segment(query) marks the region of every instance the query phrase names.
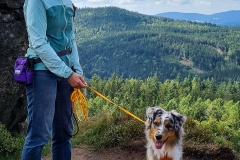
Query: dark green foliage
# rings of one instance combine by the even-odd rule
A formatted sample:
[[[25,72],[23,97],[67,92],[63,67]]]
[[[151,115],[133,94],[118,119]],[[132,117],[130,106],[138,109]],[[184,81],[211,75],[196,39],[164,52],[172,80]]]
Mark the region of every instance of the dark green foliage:
[[[81,138],[84,143],[89,144],[97,144],[99,148],[100,146],[101,148],[102,141],[102,137],[103,133],[102,135],[104,129],[108,128],[108,124],[107,120],[108,121],[105,116],[104,117],[100,117],[93,122],[95,123],[88,126],[87,127],[85,132]]]
[[[214,135],[209,125],[203,124],[201,124],[197,121],[192,120],[194,119],[188,118],[186,122],[184,126],[184,127],[186,134],[184,138],[189,141],[201,143],[210,143],[210,144],[214,142]]]
[[[77,10],[75,19],[76,37],[78,44],[81,63],[85,72],[85,76],[89,78],[96,74],[102,78],[109,77],[114,73],[119,76],[124,75],[124,77],[145,79],[156,75],[162,83],[167,79],[174,79],[180,73],[182,77],[199,75],[200,79],[205,79],[213,77],[218,82],[226,81],[230,78],[236,81],[240,80],[238,75],[240,74],[239,61],[239,48],[240,28],[234,27],[222,27],[205,23],[200,23],[174,20],[160,17],[156,17],[144,15],[115,7],[104,7],[102,8],[82,8]]]
[[[89,122],[85,122],[89,125],[85,128],[83,123],[82,126],[85,130],[83,134],[77,138],[82,142],[87,144],[91,144],[95,146],[102,147],[112,147],[124,144],[132,140],[133,139],[138,138],[143,136],[143,132],[144,126],[140,123],[132,119],[130,119],[125,115],[120,118],[118,117],[109,117],[108,113],[105,112],[100,115],[96,116],[94,119],[94,123],[89,124]]]
[[[130,120],[124,123],[118,122],[119,123],[118,125],[114,124],[110,124],[110,126],[107,126],[109,127],[105,129],[105,133],[103,135],[103,141],[102,145],[108,147],[113,147],[121,144],[121,145],[132,141],[134,139],[138,139],[139,137],[143,137],[144,134],[143,129],[144,131],[144,126],[140,123],[134,120]],[[108,138],[111,137],[113,138]]]
[[[24,137],[22,136],[13,137],[9,131],[3,126],[5,125],[0,124],[0,159],[3,160],[17,159],[21,153],[22,146],[24,141]]]

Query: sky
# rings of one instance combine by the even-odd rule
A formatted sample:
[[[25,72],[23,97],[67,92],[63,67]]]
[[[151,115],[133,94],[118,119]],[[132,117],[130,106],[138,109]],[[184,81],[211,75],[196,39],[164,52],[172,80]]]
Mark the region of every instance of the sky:
[[[90,7],[94,7],[92,8],[98,7],[113,6],[126,9],[132,11],[144,14],[150,15],[154,15],[159,13],[170,12],[194,13],[206,14],[208,15],[216,13],[223,12],[231,10],[240,10],[240,0],[72,0],[73,3],[79,8]]]

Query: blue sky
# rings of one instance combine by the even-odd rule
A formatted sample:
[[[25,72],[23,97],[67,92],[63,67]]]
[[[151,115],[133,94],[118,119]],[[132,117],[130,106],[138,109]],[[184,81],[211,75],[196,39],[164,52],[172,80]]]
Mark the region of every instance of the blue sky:
[[[194,13],[211,14],[232,10],[240,10],[240,0],[72,0],[72,1],[76,6],[80,8],[87,7],[95,7],[114,6],[127,9],[127,10],[134,11],[138,12],[143,14],[152,15],[165,12],[173,12]]]

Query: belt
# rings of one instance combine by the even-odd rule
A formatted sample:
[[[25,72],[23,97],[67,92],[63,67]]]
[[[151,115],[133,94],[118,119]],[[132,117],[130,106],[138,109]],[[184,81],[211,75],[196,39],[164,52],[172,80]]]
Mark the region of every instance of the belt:
[[[68,48],[68,49],[58,52],[57,53],[58,56],[60,57],[71,53],[72,52],[72,48]],[[37,59],[34,59],[34,64],[42,62],[43,61],[39,58],[35,58]]]

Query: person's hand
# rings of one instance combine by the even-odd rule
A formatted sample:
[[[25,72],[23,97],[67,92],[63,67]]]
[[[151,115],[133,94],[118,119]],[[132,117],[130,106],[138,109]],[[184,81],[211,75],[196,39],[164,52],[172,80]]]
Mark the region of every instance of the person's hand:
[[[87,87],[87,83],[85,81],[82,77],[82,76],[76,73],[72,73],[74,74],[72,75],[68,78],[68,81],[73,88],[83,88]]]

